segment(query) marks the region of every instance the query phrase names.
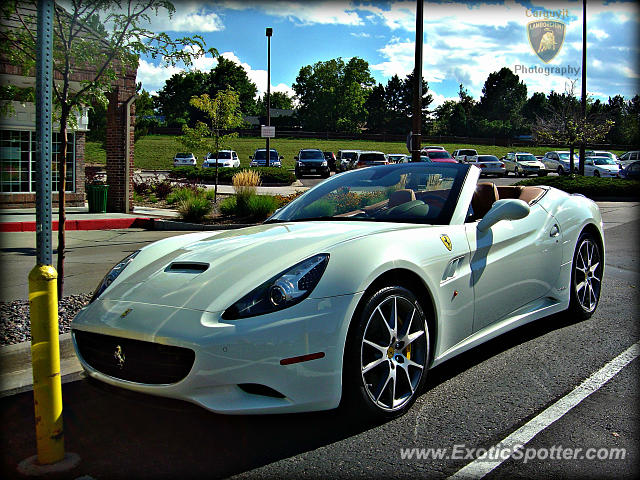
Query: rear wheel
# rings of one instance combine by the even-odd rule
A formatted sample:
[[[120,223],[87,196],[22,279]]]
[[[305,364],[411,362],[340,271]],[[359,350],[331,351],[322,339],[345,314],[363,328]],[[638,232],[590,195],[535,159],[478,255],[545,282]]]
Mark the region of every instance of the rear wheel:
[[[547,172],[545,171],[539,171],[538,176],[546,176],[547,174]]]
[[[590,318],[595,311],[598,304],[600,295],[603,269],[600,247],[596,237],[591,232],[583,232],[580,236],[576,246],[573,261],[571,281],[571,293],[569,311],[581,319],[585,319]]]
[[[564,168],[563,170],[562,166],[558,166],[557,173],[560,176],[564,175]]]
[[[600,172],[599,174],[598,170],[595,170],[593,174],[596,177],[600,177]]]
[[[522,173],[520,171],[518,167],[517,168],[516,166],[514,171],[516,176],[518,177],[522,177]]]
[[[389,286],[379,290],[369,297],[364,307],[355,318],[345,356],[344,373],[344,387],[345,403],[354,411],[369,417],[388,419],[404,414],[415,401],[426,378],[426,372],[429,356],[430,340],[426,317],[417,299],[411,291],[399,286]]]

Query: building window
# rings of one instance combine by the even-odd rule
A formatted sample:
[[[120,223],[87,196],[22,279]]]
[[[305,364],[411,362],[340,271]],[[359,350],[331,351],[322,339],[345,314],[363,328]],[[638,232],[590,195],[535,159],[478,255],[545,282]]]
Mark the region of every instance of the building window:
[[[34,131],[0,130],[0,193],[35,193],[36,185],[35,174],[37,170],[36,159],[36,136]],[[66,191],[72,194],[75,190],[75,132],[68,135],[66,184]],[[53,153],[52,166],[52,191],[57,193],[59,178],[59,163],[57,154],[60,149],[60,137],[59,133],[53,133],[52,149]]]

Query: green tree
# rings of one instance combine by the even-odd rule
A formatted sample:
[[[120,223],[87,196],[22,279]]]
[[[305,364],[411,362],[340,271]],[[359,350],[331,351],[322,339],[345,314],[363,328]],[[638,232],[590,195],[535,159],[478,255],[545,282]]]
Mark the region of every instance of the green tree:
[[[208,89],[208,74],[197,70],[192,71],[176,73],[166,80],[164,86],[158,92],[155,100],[158,111],[163,115],[168,126],[179,126],[200,120],[204,120],[200,112],[189,104],[190,98],[207,93]]]
[[[449,134],[457,136],[468,136],[467,123],[467,117],[462,103],[457,102],[454,107],[451,115],[448,120],[448,130]]]
[[[294,107],[293,103],[293,99],[285,92],[270,92],[270,108],[275,109],[292,110]],[[256,100],[256,114],[260,116],[266,116],[266,94]]]
[[[491,73],[486,80],[482,90],[482,96],[478,105],[479,112],[483,118],[489,121],[499,120],[509,125],[512,131],[516,131],[522,123],[521,111],[527,99],[527,87],[509,68],[503,67],[500,71]]]
[[[147,135],[152,127],[159,125],[156,119],[156,115],[154,107],[154,100],[150,93],[142,88],[142,84],[138,82],[137,89],[138,93],[136,97],[135,104],[136,117],[134,137],[136,141],[143,136]]]
[[[298,116],[305,128],[315,130],[344,131],[356,132],[366,123],[367,113],[364,106],[370,89],[375,84],[367,62],[357,57],[353,57],[346,63],[340,58],[316,63],[312,65],[303,66],[300,70],[293,87],[297,99],[299,103]]]
[[[537,118],[545,115],[548,108],[548,104],[547,97],[544,93],[536,92],[527,100],[522,109],[522,114],[525,121],[532,125],[535,123]]]
[[[255,84],[250,81],[244,68],[240,65],[230,60],[223,57],[218,57],[218,64],[210,71],[206,80],[206,91],[212,99],[220,92],[232,88],[239,96],[241,112],[246,115],[251,115],[256,113],[256,106],[255,97],[257,93],[257,88]]]
[[[385,87],[380,83],[371,90],[365,104],[365,108],[367,111],[367,122],[366,122],[368,130],[374,132],[379,132],[385,130],[388,114],[387,105],[385,101]]]
[[[160,13],[172,16],[176,9],[168,0],[147,0],[143,2],[132,0],[75,0],[69,3],[69,12],[59,5],[55,5],[53,63],[59,80],[52,82],[56,116],[60,125],[61,142],[59,156],[59,219],[57,264],[58,276],[58,296],[62,299],[64,280],[65,233],[66,208],[65,203],[67,140],[68,129],[74,127],[75,115],[83,106],[98,103],[106,105],[107,101],[106,93],[110,91],[114,81],[128,69],[136,68],[140,54],[163,58],[169,65],[179,61],[187,65],[191,64],[193,57],[206,53],[204,40],[198,36],[173,39],[164,33],[156,33],[144,27],[151,15]],[[37,25],[36,20],[27,13],[37,11],[36,1],[10,0],[3,3],[1,9],[3,22],[14,27],[0,30],[0,53],[13,64],[20,66],[27,75],[35,71]],[[94,73],[76,87],[72,85],[72,76],[76,66],[89,66]],[[110,25],[110,30],[105,29],[104,25]],[[29,9],[23,8],[28,3]]]
[[[203,112],[207,119],[207,123],[200,121],[192,128],[187,125],[183,125],[183,134],[180,140],[188,149],[195,150],[209,147],[210,151],[215,152],[216,156],[215,184],[214,189],[214,202],[217,201],[218,169],[217,161],[219,151],[224,148],[230,148],[229,141],[238,136],[237,132],[229,132],[228,130],[238,128],[242,123],[241,105],[239,94],[230,88],[218,92],[213,99],[207,93],[191,99],[190,104],[195,108]]]
[[[454,111],[458,105],[458,102],[451,100],[446,100],[434,110],[434,114],[435,120],[433,128],[434,134],[442,135],[446,135],[450,133],[449,128]]]

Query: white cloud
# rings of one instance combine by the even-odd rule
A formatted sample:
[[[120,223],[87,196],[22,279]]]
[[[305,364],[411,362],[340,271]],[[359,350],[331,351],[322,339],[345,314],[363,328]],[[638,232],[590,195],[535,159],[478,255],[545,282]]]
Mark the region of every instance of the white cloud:
[[[224,25],[219,15],[212,11],[208,10],[200,4],[196,2],[176,2],[176,11],[171,18],[161,10],[159,16],[150,15],[151,21],[150,29],[157,32],[179,32],[187,34],[212,32],[224,30]]]
[[[429,107],[430,110],[433,110],[441,105],[446,101],[451,100],[456,101],[460,100],[458,96],[452,97],[446,97],[443,95],[439,94],[435,91],[430,88],[429,91],[433,98],[433,100]]]
[[[357,26],[362,25],[363,21],[360,17],[357,12],[346,3],[342,3],[334,1],[316,1],[310,2],[280,1],[243,2],[231,1],[222,3],[228,9],[239,10],[256,9],[268,15],[289,19],[302,25],[325,24],[335,25],[334,24]]]
[[[267,71],[260,69],[254,70],[247,62],[242,62],[238,56],[233,52],[223,52],[221,56],[241,66],[246,71],[248,79],[257,85],[257,96],[262,96],[266,93],[267,87]],[[284,83],[281,83],[275,86],[271,85],[271,92],[284,92],[292,97],[294,93],[292,88]]]
[[[350,35],[357,38],[370,38],[371,36],[370,34],[363,32],[359,33],[351,32]]]
[[[164,87],[166,80],[170,78],[173,75],[182,71],[182,69],[174,66],[167,66],[155,65],[141,58],[138,66],[136,82],[142,82],[144,89],[148,91],[157,91]]]

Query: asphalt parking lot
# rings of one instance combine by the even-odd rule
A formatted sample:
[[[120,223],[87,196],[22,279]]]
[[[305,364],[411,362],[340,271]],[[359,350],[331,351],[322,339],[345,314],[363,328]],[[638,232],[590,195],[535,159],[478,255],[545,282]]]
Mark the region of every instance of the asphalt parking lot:
[[[66,378],[63,387],[66,450],[77,453],[83,461],[66,478],[171,478],[175,477],[240,478],[447,478],[471,463],[482,449],[487,450],[534,422],[544,427],[525,446],[533,452],[531,459],[508,458],[486,474],[486,478],[637,478],[639,474],[638,358],[634,357],[599,388],[591,386],[588,396],[550,424],[547,409],[562,401],[579,385],[634,345],[637,353],[639,299],[640,203],[599,203],[605,219],[606,267],[601,300],[597,313],[587,321],[575,322],[560,314],[529,324],[431,370],[426,389],[406,416],[383,424],[363,424],[348,412],[337,411],[275,416],[225,416],[213,414],[193,405],[109,388],[82,378]],[[73,232],[68,259],[69,275],[92,288],[109,266],[137,246],[176,232],[132,231],[94,232],[98,238],[90,238],[90,232]],[[0,442],[2,478],[17,478],[16,463],[35,453],[33,402],[31,391],[0,398],[3,427]],[[11,256],[10,278],[19,278],[19,262],[33,263],[27,234],[11,234],[14,244],[2,246],[3,266]],[[550,459],[551,453],[570,449],[571,458]],[[597,453],[612,453],[615,448],[619,458],[598,460]],[[594,459],[579,458],[590,449],[597,454]]]

